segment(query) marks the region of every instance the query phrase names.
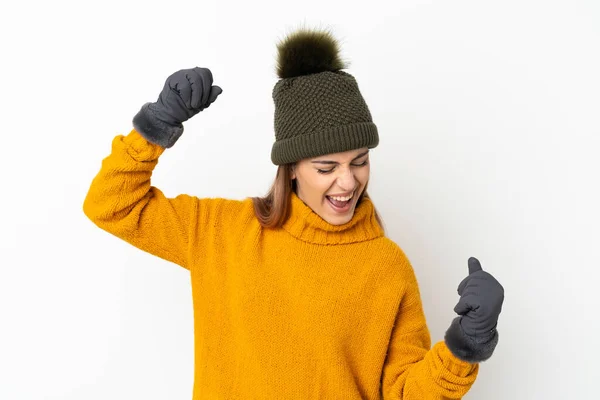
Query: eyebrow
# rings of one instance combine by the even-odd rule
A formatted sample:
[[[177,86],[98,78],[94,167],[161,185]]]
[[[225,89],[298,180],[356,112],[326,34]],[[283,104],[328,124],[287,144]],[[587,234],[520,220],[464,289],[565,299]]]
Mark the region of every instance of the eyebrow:
[[[310,163],[328,164],[337,164],[339,163],[335,161],[321,160],[316,160],[318,161],[313,161]],[[354,161],[364,156],[369,153],[369,150],[366,151],[360,154],[351,161]]]

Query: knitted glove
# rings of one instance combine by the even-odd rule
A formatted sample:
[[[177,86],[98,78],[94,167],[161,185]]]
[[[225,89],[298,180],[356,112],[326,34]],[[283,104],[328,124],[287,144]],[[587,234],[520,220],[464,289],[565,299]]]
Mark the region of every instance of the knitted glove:
[[[490,358],[498,342],[497,321],[502,308],[504,297],[504,290],[501,284],[488,272],[483,271],[479,261],[472,256],[468,261],[469,269],[469,275],[459,284],[458,293],[461,297],[454,310],[457,314],[462,315],[453,320],[445,335],[445,341],[448,347],[456,357],[468,362],[475,363],[486,360]]]
[[[144,104],[140,110],[133,118],[133,125],[136,130],[149,141],[166,148],[172,147],[182,134],[184,129],[182,123],[211,105],[222,92],[220,86],[212,86],[213,80],[211,71],[206,68],[196,67],[192,69],[182,69],[170,75],[165,82],[164,87],[156,102]]]

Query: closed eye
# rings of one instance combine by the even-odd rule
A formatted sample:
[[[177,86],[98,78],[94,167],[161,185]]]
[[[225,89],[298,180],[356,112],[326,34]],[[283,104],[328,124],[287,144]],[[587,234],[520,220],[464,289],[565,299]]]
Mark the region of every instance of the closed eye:
[[[335,169],[335,167],[327,170],[320,169],[317,169],[317,172],[321,174],[327,174],[331,172]],[[363,167],[367,165],[368,164],[368,160],[365,160],[365,161],[359,164],[350,164],[353,166],[359,167]]]

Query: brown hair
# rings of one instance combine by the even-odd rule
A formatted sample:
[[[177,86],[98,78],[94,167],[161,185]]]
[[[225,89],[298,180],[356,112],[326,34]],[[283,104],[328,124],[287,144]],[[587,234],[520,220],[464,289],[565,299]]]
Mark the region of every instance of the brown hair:
[[[279,165],[277,171],[275,179],[266,196],[262,197],[252,197],[255,215],[260,223],[264,228],[279,228],[284,224],[288,216],[289,208],[289,199],[292,192],[296,192],[296,180],[291,179],[294,163]],[[369,198],[367,191],[367,184],[357,202],[359,205],[363,198]],[[384,228],[383,222],[375,208],[375,216],[380,226]]]

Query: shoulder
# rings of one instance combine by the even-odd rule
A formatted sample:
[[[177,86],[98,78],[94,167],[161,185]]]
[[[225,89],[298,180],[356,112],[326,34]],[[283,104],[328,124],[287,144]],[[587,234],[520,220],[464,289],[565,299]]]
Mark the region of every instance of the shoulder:
[[[386,255],[387,258],[391,259],[395,262],[408,262],[408,259],[403,249],[393,240],[386,236],[383,236],[375,240],[377,241],[377,246],[381,249],[382,253]]]
[[[248,229],[255,225],[254,221],[255,219],[252,200],[247,198],[242,200],[220,197],[204,197],[190,196],[194,204],[189,223],[195,226],[191,229],[198,234],[198,239],[211,242],[225,240],[229,240],[233,237],[243,236],[248,233]]]
[[[228,221],[235,222],[252,216],[254,212],[251,198],[239,199],[235,199],[219,197],[207,197],[201,198],[195,197],[199,214],[204,216],[204,218],[222,221]]]
[[[402,280],[416,281],[415,272],[410,260],[403,249],[394,241],[388,237],[385,236],[378,239],[382,255],[385,255],[386,259],[386,263],[393,273],[401,276]]]

